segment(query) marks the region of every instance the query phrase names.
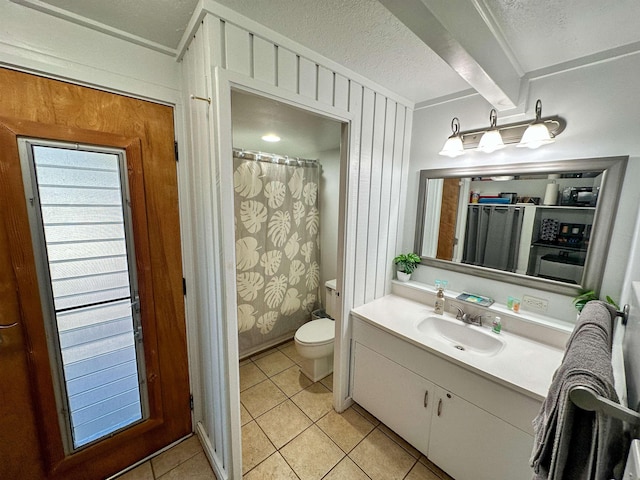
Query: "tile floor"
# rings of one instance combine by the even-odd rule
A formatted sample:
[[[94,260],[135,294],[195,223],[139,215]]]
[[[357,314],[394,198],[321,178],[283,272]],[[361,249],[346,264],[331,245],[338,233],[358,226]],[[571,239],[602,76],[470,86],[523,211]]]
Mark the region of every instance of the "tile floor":
[[[175,446],[117,478],[117,480],[215,480],[217,479],[204,453],[198,437],[194,435]]]
[[[313,480],[318,479],[343,480],[454,480],[360,406],[354,405],[340,415],[332,409],[332,375],[314,384],[299,372],[299,357],[292,341],[283,345],[241,362],[240,373],[243,452],[243,479],[248,480]]]
[[[242,463],[244,480],[403,480],[454,480],[360,406],[355,404],[340,415],[332,409],[332,375],[314,384],[301,374],[297,363],[300,359],[292,341],[241,362],[240,372],[243,455]],[[175,479],[212,480],[216,478],[207,461],[197,437],[193,436],[158,456],[121,476],[117,480],[171,480]]]

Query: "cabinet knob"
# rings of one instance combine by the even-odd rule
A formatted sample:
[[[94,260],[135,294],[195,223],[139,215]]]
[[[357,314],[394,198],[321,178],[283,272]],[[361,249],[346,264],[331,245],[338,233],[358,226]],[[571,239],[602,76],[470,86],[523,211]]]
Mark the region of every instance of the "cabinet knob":
[[[428,390],[425,391],[424,400],[424,407],[426,408],[428,404],[428,394],[429,394]]]
[[[437,415],[438,417],[441,416],[442,404],[442,399],[439,399],[437,410]]]

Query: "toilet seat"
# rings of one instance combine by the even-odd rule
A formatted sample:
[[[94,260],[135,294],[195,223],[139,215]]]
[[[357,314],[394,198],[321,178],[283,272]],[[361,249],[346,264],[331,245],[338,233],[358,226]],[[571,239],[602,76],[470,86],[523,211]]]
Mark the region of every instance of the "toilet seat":
[[[325,345],[333,342],[335,334],[335,323],[333,320],[326,318],[313,320],[301,326],[295,333],[295,341],[304,345]]]

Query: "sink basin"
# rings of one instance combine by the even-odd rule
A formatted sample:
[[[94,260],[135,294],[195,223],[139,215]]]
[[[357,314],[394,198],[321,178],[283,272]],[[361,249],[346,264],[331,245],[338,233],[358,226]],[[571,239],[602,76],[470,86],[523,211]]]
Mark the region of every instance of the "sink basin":
[[[466,324],[458,320],[449,319],[444,317],[428,317],[417,323],[417,329],[421,332],[437,339],[444,340],[450,343],[459,350],[470,351],[478,354],[491,355],[498,353],[505,345],[504,340],[498,335],[492,333],[480,327]]]

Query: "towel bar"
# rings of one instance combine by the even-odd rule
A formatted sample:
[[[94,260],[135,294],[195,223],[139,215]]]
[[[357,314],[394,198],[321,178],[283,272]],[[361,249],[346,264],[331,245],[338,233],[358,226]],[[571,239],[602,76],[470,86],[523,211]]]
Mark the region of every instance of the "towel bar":
[[[630,308],[628,304],[625,304],[622,311],[618,311],[616,312],[616,316],[622,317],[622,325],[626,325],[628,320],[629,314],[629,310]]]
[[[583,410],[599,412],[612,417],[616,418],[633,426],[640,426],[640,413],[625,407],[601,396],[596,394],[586,387],[575,387],[569,392],[570,401]]]

